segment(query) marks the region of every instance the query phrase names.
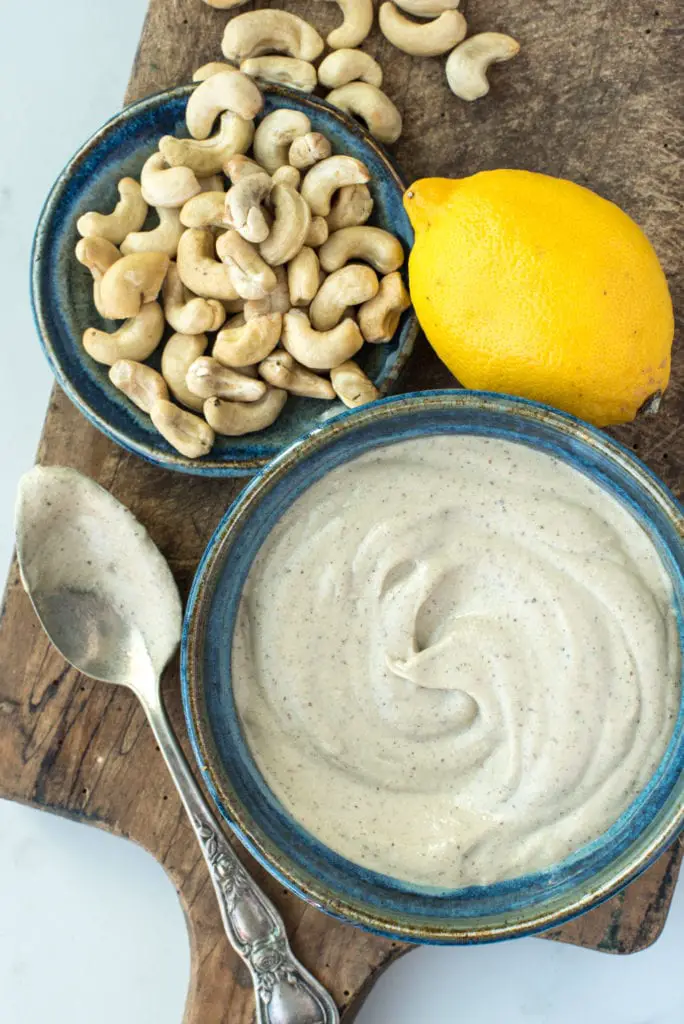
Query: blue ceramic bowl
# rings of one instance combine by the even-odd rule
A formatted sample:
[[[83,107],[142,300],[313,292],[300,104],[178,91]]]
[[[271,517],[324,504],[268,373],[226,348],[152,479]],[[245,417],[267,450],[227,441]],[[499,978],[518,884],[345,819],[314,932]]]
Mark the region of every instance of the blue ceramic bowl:
[[[82,348],[81,339],[85,327],[102,323],[93,304],[91,274],[75,260],[76,220],[87,210],[109,211],[117,200],[116,182],[126,175],[136,177],[164,134],[186,136],[185,109],[193,85],[186,85],[147,98],[128,107],[111,119],[78,151],[59,176],[42,211],[35,236],[32,260],[31,294],[36,324],[44,351],[60,386],[91,423],[124,448],[168,469],[206,476],[246,475],[254,473],[298,437],[324,423],[343,409],[341,403],[291,397],[277,423],[263,432],[238,438],[218,438],[211,454],[197,461],[181,456],[156,432],[149,419],[109,382],[107,368],[93,361]],[[320,99],[277,86],[262,87],[265,97],[264,115],[282,106],[301,110],[309,116],[313,129],[327,134],[335,152],[347,153],[363,161],[370,169],[374,211],[369,223],[388,229],[400,238],[408,254],[414,237],[402,204],[404,182],[384,151],[358,123]],[[393,341],[386,345],[364,345],[359,361],[383,394],[391,391],[412,350],[418,329],[414,312],[405,312]],[[162,345],[149,362],[158,367]],[[147,227],[155,226],[156,216],[151,212]]]
[[[287,507],[318,478],[368,450],[414,437],[448,433],[467,433],[506,438],[552,453],[587,475],[627,506],[652,538],[671,578],[682,647],[684,642],[684,513],[672,496],[641,462],[608,436],[571,417],[526,400],[485,393],[446,391],[396,397],[341,416],[281,454],[242,494],[218,526],[198,570],[186,612],[182,650],[183,695],[187,723],[198,764],[220,812],[253,855],[284,884],[320,908],[372,930],[414,942],[475,942],[520,936],[557,925],[608,898],[648,866],[684,825],[684,703],[663,760],[647,787],[607,833],[549,870],[492,885],[452,890],[425,889],[368,871],[337,855],[297,824],[269,790],[249,753],[238,722],[231,687],[231,640],[241,589],[258,549]]]

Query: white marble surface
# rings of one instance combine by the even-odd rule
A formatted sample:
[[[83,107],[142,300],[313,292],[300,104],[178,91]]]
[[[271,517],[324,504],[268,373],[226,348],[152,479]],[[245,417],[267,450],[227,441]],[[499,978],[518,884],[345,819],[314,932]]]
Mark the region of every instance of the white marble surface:
[[[0,802],[0,1021],[5,1024],[171,1024],[181,1021],[189,968],[188,946],[183,916],[170,883],[149,856],[123,840],[34,811]],[[47,188],[75,148],[120,104],[143,17],[141,0],[121,0],[116,4],[78,0],[20,2],[3,2],[3,54],[0,64],[0,304],[3,314],[4,372],[0,374],[0,562],[4,570],[10,555],[13,494],[19,474],[32,463],[51,380],[34,335],[28,300],[28,261],[32,230]],[[680,886],[663,938],[650,950],[631,958],[616,958],[532,939],[486,948],[417,950],[385,973],[357,1020],[362,1024],[576,1024],[683,1024],[684,1000],[680,974],[684,947],[684,889]]]

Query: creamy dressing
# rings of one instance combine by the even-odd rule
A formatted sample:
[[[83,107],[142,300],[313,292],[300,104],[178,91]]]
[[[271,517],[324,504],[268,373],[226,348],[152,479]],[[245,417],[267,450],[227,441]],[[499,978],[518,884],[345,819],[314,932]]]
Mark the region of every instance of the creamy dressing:
[[[552,865],[607,830],[643,788],[660,760],[671,735],[679,703],[679,654],[670,580],[650,539],[629,511],[582,474],[553,457],[515,443],[472,436],[445,435],[402,442],[361,456],[314,483],[285,513],[256,557],[243,592],[233,644],[233,680],[239,716],[251,751],[267,783],[294,817],[330,848],[362,865],[413,883],[454,886],[489,883]]]
[[[156,698],[158,678],[179,643],[182,619],[181,600],[168,564],[148,534],[131,512],[95,481],[69,467],[35,466],[21,478],[16,513],[17,546],[23,582],[49,635],[65,656],[90,676],[129,685]]]

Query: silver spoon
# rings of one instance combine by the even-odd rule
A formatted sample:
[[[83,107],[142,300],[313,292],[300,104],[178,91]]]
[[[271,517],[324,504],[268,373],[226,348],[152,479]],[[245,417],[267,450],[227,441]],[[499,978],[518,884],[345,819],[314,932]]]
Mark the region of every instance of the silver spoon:
[[[16,542],[22,582],[48,637],[69,663],[92,678],[129,687],[140,701],[204,853],[229,941],[249,969],[255,991],[258,1024],[335,1024],[340,1018],[332,997],[296,959],[290,948],[281,916],[243,867],[218,825],[193,777],[163,708],[159,676],[180,643],[182,609],[177,587],[165,560],[143,527],[126,508],[92,480],[67,467],[36,467],[21,478],[16,511]]]

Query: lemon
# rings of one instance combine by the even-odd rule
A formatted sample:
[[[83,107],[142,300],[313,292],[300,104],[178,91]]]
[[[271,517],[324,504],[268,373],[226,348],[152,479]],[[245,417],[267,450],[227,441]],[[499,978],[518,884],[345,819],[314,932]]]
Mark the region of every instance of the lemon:
[[[409,264],[410,294],[420,323],[436,353],[466,388],[509,393],[550,404],[600,426],[632,421],[643,404],[667,388],[674,326],[672,304],[665,277],[650,242],[638,226],[616,205],[569,181],[521,170],[494,170],[457,180],[434,178],[417,181],[406,193],[403,201],[416,233]]]

